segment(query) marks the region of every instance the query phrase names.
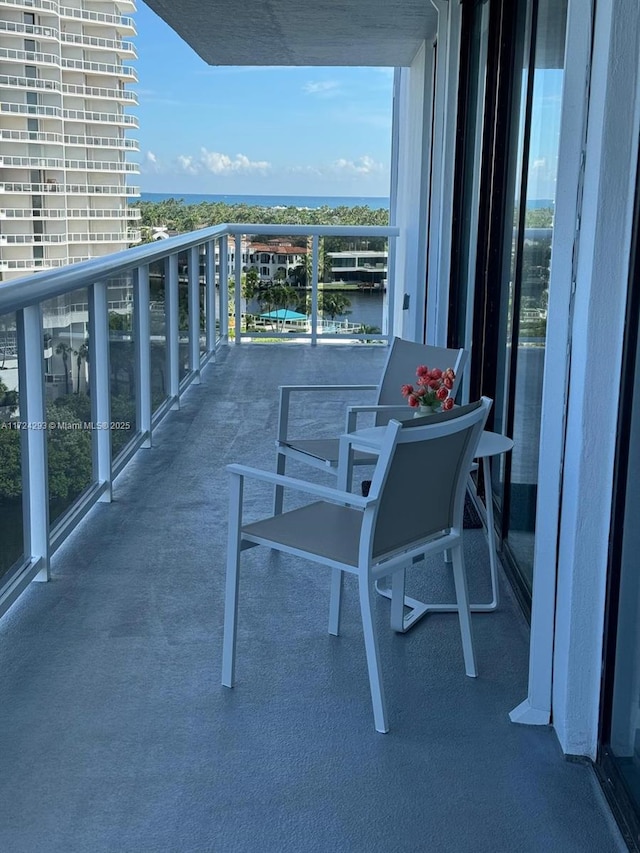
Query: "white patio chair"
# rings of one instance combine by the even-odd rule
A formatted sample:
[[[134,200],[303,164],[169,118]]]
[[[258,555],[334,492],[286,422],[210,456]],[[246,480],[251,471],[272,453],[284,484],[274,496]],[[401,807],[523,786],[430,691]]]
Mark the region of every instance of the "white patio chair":
[[[404,574],[415,556],[448,550],[451,554],[466,674],[472,677],[477,675],[462,546],[464,499],[467,475],[492,401],[485,398],[471,405],[401,423],[393,419],[386,427],[368,498],[240,465],[227,466],[231,476],[223,651],[222,684],[232,688],[234,681],[240,557],[242,551],[260,544],[332,568],[329,633],[339,635],[342,574],[349,571],[358,577],[359,595],[375,727],[380,733],[388,730],[373,614],[374,584],[379,577],[391,576],[394,595],[392,607],[402,607],[404,592]],[[247,477],[302,492],[317,498],[312,504],[243,525],[243,490]],[[347,433],[341,437],[344,452],[353,440]]]
[[[367,412],[375,413],[375,424],[379,426],[387,423],[392,417],[401,420],[411,417],[411,413],[401,393],[402,385],[415,381],[415,372],[418,365],[425,364],[432,368],[445,369],[452,366],[456,375],[451,395],[455,395],[468,355],[467,350],[442,348],[394,338],[378,385],[280,385],[279,415],[276,445],[276,473],[285,474],[287,457],[337,475],[339,441],[337,437],[310,439],[301,439],[289,435],[289,420],[291,395],[300,392],[324,392],[322,393],[376,391],[374,405],[352,405],[347,408],[345,431],[350,433],[356,428],[358,414]],[[278,485],[274,491],[274,513],[278,514],[283,508],[283,490]],[[354,454],[353,464],[375,464],[375,456],[364,453]]]

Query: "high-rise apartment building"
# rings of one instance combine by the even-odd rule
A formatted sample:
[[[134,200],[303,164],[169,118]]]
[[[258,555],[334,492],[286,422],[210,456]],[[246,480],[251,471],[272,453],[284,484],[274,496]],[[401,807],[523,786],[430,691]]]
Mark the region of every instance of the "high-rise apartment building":
[[[127,197],[139,195],[139,188],[127,185],[127,176],[140,172],[137,164],[128,161],[127,155],[138,150],[138,143],[126,134],[139,123],[127,110],[137,103],[137,95],[126,87],[137,79],[130,62],[137,56],[129,37],[136,33],[133,19],[125,14],[136,9],[132,0],[0,0],[0,281],[125,249],[139,237],[127,227],[140,211],[127,211]]]

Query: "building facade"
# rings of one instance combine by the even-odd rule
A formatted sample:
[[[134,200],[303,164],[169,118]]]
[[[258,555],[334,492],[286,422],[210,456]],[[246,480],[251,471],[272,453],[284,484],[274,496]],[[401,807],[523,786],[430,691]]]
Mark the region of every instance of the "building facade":
[[[137,103],[137,97],[127,86],[138,79],[130,63],[137,55],[128,37],[135,35],[134,20],[125,13],[136,10],[133,0],[103,3],[92,0],[71,0],[63,5],[55,0],[2,0],[0,10],[0,281],[118,251],[139,240],[138,234],[129,230],[129,221],[139,217],[139,211],[127,209],[127,197],[139,195],[138,187],[127,185],[127,178],[139,171],[138,164],[128,161],[128,154],[138,151],[138,143],[127,134],[138,126],[137,118],[127,111]]]

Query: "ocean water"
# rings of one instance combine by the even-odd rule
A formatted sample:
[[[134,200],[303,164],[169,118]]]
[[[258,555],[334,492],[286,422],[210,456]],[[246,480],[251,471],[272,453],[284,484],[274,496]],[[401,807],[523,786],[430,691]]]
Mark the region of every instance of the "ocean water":
[[[263,207],[292,207],[316,209],[325,206],[332,208],[343,206],[351,207],[358,206],[366,206],[374,209],[389,208],[389,197],[325,196],[291,196],[269,195],[218,195],[179,193],[141,193],[140,199],[129,199],[129,203],[137,201],[158,202],[172,198],[183,201],[187,205],[194,205],[203,202],[220,202],[231,205],[238,204],[244,204]]]

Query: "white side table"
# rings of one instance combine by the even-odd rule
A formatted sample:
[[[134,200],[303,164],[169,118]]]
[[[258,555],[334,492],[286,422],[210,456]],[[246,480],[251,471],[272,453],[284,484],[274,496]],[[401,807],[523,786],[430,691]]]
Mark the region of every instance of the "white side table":
[[[490,602],[470,604],[471,612],[492,612],[499,606],[499,592],[491,477],[491,458],[509,451],[513,448],[513,440],[503,435],[483,430],[478,446],[475,458],[482,461],[486,497],[486,532],[489,554],[492,597]],[[373,427],[346,434],[341,437],[338,471],[338,488],[348,491],[351,487],[353,451],[357,450],[377,453],[386,427]],[[405,632],[421,618],[429,612],[458,612],[456,603],[426,603],[405,595],[403,608],[398,605],[392,606],[391,627],[397,632]],[[392,599],[392,590],[376,582],[376,589],[381,595]]]

